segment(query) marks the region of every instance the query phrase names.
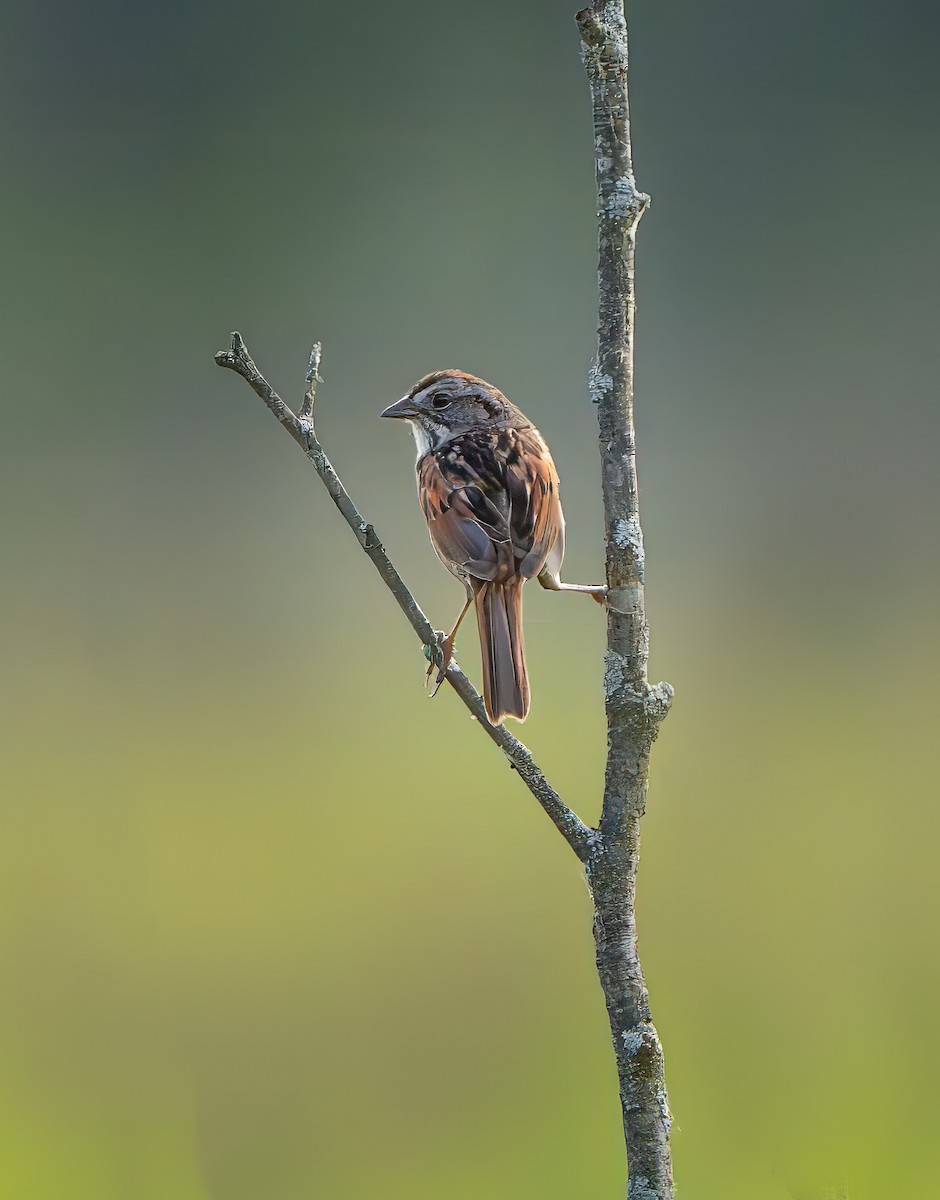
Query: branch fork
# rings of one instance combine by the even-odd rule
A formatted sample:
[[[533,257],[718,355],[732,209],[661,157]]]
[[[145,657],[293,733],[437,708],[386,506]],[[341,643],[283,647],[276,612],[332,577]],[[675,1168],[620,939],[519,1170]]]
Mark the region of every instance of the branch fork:
[[[590,828],[561,799],[523,744],[503,727],[489,723],[481,696],[453,659],[444,668],[443,635],[434,629],[391,561],[375,529],[361,516],[318,440],[313,419],[322,350],[318,342],[311,349],[302,403],[295,414],[257,369],[240,334],[233,332],[231,348],[215,354],[217,364],[242,376],[299,446],[420,640],[426,660],[438,669],[486,734],[498,746],[583,865],[595,906],[594,929],[597,968],[606,1003],[616,1061],[629,1175],[626,1200],[672,1200],[674,1193],[669,1137],[672,1122],[666,1091],[662,1046],[651,1016],[648,994],[639,959],[634,909],[642,814],[645,810],[650,752],[674,696],[669,683],[650,684],[647,672],[649,640],[644,593],[645,558],[639,514],[633,417],[634,257],[636,226],[651,201],[636,185],[633,171],[627,91],[627,33],[622,0],[598,0],[576,15],[594,111],[598,236],[599,327],[597,353],[589,374],[589,390],[598,415],[606,544],[606,605],[608,629],[604,690],[608,729],[608,753],[602,814],[598,829]]]
[[[357,509],[317,438],[313,416],[322,350],[317,342],[310,353],[304,396],[298,415],[294,413],[258,369],[240,333],[232,332],[231,348],[215,353],[216,364],[240,375],[301,447],[361,547],[372,562],[420,640],[425,657],[440,668],[443,664],[440,640],[445,635],[433,627],[387,554],[375,529]],[[586,862],[591,829],[562,800],[533,759],[527,747],[502,726],[493,726],[487,719],[482,697],[454,660],[449,661],[444,678],[492,741],[496,743],[580,860]]]

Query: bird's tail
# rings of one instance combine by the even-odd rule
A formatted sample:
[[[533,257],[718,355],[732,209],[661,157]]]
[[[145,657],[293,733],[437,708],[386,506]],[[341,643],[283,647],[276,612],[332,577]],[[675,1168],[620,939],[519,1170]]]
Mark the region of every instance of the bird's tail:
[[[474,588],[474,603],[481,645],[485,708],[490,721],[499,725],[507,715],[524,721],[529,709],[530,697],[524,650],[521,592],[524,580],[516,578],[507,583],[481,582]]]

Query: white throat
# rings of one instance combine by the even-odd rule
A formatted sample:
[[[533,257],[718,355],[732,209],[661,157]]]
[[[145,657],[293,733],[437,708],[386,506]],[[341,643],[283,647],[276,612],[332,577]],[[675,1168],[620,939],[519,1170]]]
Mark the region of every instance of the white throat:
[[[431,451],[432,443],[428,432],[423,424],[417,421],[410,421],[414,437],[417,450],[417,459],[420,460]]]

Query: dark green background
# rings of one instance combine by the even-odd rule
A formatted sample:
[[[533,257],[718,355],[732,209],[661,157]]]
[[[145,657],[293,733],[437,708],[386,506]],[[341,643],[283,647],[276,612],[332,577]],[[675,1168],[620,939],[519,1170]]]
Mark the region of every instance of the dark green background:
[[[319,430],[341,474],[437,625],[456,614],[461,592],[433,557],[414,501],[411,441],[375,417],[423,372],[452,364],[493,379],[540,424],[560,468],[570,528],[569,578],[596,578],[603,569],[595,421],[584,384],[594,339],[594,237],[590,110],[568,3],[352,5],[11,1],[2,8],[2,415],[4,800],[0,814],[0,1191],[22,1200],[359,1200],[363,1196],[513,1200],[618,1196],[623,1172],[614,1072],[592,958],[588,894],[566,846],[450,694],[424,699],[420,649],[302,458],[243,383],[211,363],[236,326],[285,398],[299,400],[309,342],[325,343]],[[639,233],[638,422],[655,675],[674,682],[678,699],[655,752],[639,902],[642,952],[666,1049],[681,1191],[697,1200],[797,1200],[844,1176],[853,1200],[933,1198],[937,1174],[937,648],[937,40],[938,8],[921,3],[637,3],[630,3],[637,181],[654,199]],[[602,778],[601,614],[586,601],[537,593],[526,597],[534,708],[524,735],[570,803],[596,819]],[[472,630],[461,659],[477,673]]]

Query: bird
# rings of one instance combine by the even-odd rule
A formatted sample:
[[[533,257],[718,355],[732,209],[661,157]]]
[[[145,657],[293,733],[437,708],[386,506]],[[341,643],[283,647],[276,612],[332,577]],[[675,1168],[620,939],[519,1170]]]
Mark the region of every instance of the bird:
[[[523,636],[522,588],[533,577],[547,590],[584,592],[604,604],[606,586],[562,583],[560,573],[565,547],[565,522],[560,499],[558,475],[549,448],[535,425],[498,388],[475,376],[456,369],[444,369],[423,376],[400,400],[386,408],[380,416],[411,423],[417,448],[416,472],[419,503],[426,520],[432,546],[447,569],[464,584],[468,598],[450,633],[439,638],[438,664],[432,663],[427,676],[438,666],[433,694],[440,687],[453,656],[457,631],[471,604],[475,610],[481,647],[484,705],[489,723],[500,726],[507,716],[524,722],[531,704]]]

